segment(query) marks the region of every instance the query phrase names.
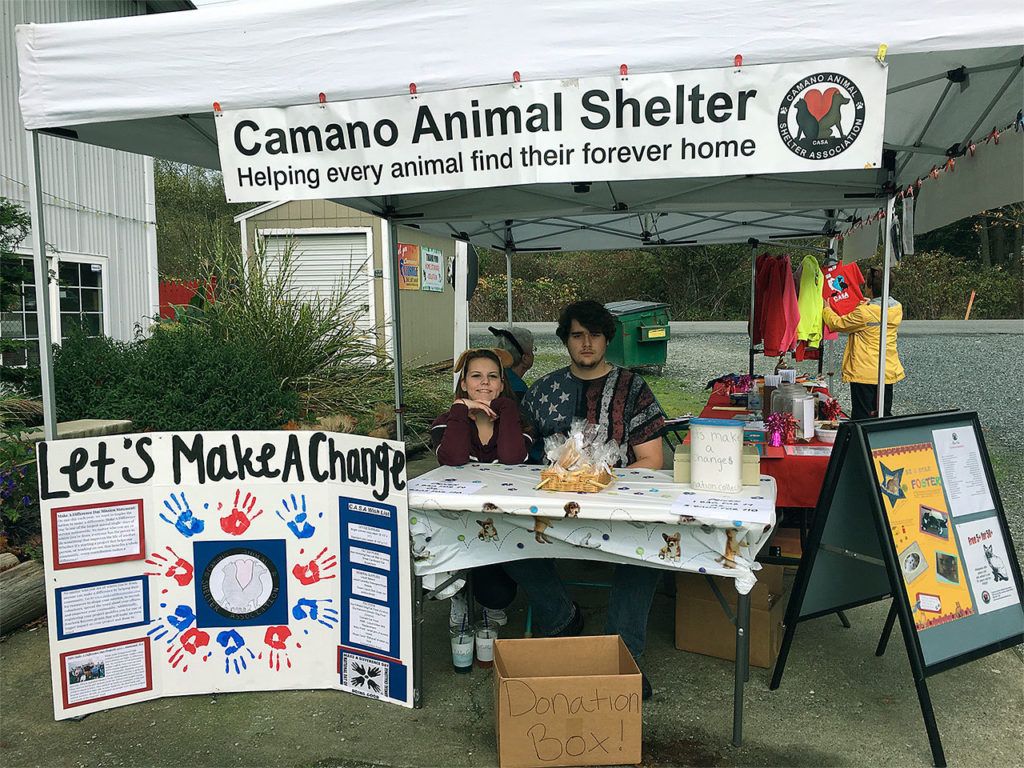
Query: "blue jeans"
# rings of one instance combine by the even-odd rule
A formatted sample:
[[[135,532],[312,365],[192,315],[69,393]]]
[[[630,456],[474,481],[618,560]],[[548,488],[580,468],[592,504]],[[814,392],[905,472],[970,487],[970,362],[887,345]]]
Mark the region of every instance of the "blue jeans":
[[[655,592],[662,575],[662,570],[634,565],[617,564],[614,572],[605,633],[620,635],[635,660],[642,655],[645,647],[647,623]],[[503,563],[504,570],[526,591],[533,613],[534,619],[543,634],[555,635],[566,628],[572,620],[572,601],[551,559],[534,559]]]

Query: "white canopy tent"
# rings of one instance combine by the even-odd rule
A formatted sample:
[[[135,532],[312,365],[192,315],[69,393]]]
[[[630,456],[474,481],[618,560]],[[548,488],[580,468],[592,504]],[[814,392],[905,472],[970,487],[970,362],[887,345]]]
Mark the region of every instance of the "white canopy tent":
[[[574,2],[444,0],[437,2],[354,0],[254,0],[159,16],[19,27],[17,31],[22,116],[29,132],[33,234],[46,438],[54,440],[56,431],[38,146],[42,133],[213,168],[219,167],[213,103],[227,110],[317,103],[402,95],[415,83],[421,93],[510,82],[514,71],[533,81],[613,75],[624,63],[635,75],[731,66],[738,54],[746,65],[871,56],[887,44],[888,95],[881,167],[864,170],[595,183],[540,184],[346,199],[345,204],[405,223],[505,250],[607,248],[834,234],[849,227],[862,212],[886,207],[891,217],[895,193],[996,125],[1004,125],[1020,108],[1024,7],[995,1],[892,3],[887,0],[816,0],[713,2],[579,0]],[[392,333],[397,409],[402,402],[400,333]],[[733,740],[739,745],[742,725],[742,676],[737,672]],[[399,328],[397,259],[389,258],[394,326]],[[465,296],[465,267],[457,277],[456,293]],[[1008,162],[1001,170],[1013,180],[1021,171]],[[391,226],[391,255],[397,253],[397,227]]]
[[[1021,104],[1024,7],[988,0],[970,4],[941,0],[919,3],[745,0],[734,4],[648,0],[626,4],[597,0],[570,3],[498,2],[379,3],[372,0],[255,0],[157,16],[18,27],[22,118],[33,135],[31,168],[37,169],[38,132],[208,167],[219,167],[213,104],[230,109],[315,103],[321,93],[331,102],[407,94],[411,82],[423,92],[509,82],[516,71],[527,81],[609,75],[625,63],[634,74],[730,66],[738,53],[745,65],[873,55],[885,43],[889,76],[882,166],[869,170],[568,184],[543,184],[345,199],[345,204],[429,230],[505,250],[611,248],[833,234],[848,227],[861,213],[892,205],[892,195],[1015,114]],[[39,303],[47,436],[54,431],[47,316]],[[42,254],[45,228],[38,203],[33,209],[35,251]],[[1002,171],[1020,187],[1020,168],[1009,162]],[[393,334],[395,361],[401,361],[399,334]],[[396,366],[396,397],[401,404],[400,364]],[[45,278],[37,257],[37,287]],[[40,198],[36,172],[33,200]]]

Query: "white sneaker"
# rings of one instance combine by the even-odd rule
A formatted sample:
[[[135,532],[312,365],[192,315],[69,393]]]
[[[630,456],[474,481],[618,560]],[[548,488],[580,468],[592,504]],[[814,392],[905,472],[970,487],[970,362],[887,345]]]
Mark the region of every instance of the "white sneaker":
[[[487,623],[499,626],[504,626],[508,623],[508,618],[505,611],[501,609],[491,609],[484,607],[482,611],[483,616]]]
[[[451,597],[449,624],[451,628],[456,628],[469,627],[472,623],[468,614],[468,604],[463,592],[460,591]]]

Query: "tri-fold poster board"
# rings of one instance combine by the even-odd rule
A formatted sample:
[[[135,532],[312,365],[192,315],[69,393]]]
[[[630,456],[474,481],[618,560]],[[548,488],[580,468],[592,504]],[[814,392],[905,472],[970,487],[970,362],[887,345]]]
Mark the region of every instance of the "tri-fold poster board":
[[[411,586],[404,445],[342,433],[282,432],[153,433],[39,443],[38,453],[54,708],[57,720],[163,696],[216,692],[330,688],[413,706]]]
[[[1024,641],[1024,612],[1021,573],[976,412],[948,412],[844,424],[840,428],[786,615],[784,639],[770,687],[778,688],[798,622],[891,597],[893,602],[876,654],[882,655],[895,620],[899,618],[936,766],[946,763],[926,684],[925,678]]]

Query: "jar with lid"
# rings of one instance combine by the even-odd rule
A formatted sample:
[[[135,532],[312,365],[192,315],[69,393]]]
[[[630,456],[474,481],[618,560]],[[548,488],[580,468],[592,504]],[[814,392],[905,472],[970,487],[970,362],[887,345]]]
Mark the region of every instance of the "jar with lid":
[[[782,382],[771,394],[770,412],[774,412],[793,413],[795,401],[806,396],[806,389],[800,385],[786,382]]]

